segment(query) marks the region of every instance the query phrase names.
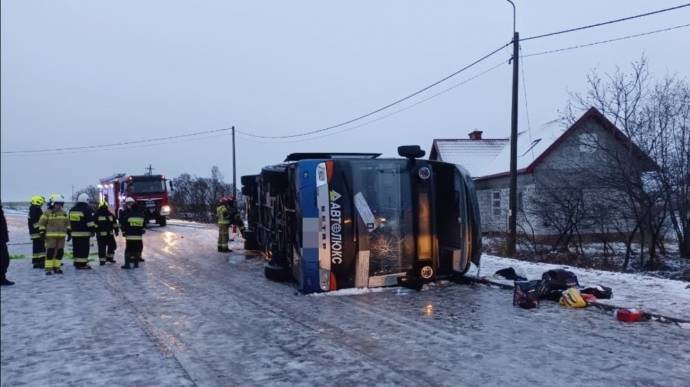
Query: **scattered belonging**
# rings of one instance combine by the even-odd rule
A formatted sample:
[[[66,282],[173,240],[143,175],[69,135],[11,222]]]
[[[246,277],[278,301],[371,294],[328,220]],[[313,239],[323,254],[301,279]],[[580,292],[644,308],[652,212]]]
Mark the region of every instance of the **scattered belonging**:
[[[522,276],[518,275],[513,267],[509,267],[507,268],[501,269],[495,272],[495,276],[500,276],[508,280],[519,281],[527,281],[527,278],[526,278]]]

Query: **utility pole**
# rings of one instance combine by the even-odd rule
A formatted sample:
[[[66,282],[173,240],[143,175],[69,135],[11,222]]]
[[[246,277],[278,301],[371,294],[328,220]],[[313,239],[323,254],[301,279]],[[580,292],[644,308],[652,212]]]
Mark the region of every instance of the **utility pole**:
[[[235,136],[235,126],[232,126],[232,151],[233,173],[233,197],[236,196],[237,192],[236,179],[236,157]]]
[[[509,211],[509,233],[506,248],[506,252],[508,256],[514,256],[516,250],[517,232],[517,147],[518,125],[518,76],[519,54],[519,34],[516,30],[516,12],[514,3],[510,0],[506,0],[513,6],[513,51],[512,62],[513,66],[512,89],[511,133],[510,142],[510,174]]]
[[[147,175],[152,175],[152,171],[153,169],[151,164],[148,164],[150,165],[146,168],[147,172]]]

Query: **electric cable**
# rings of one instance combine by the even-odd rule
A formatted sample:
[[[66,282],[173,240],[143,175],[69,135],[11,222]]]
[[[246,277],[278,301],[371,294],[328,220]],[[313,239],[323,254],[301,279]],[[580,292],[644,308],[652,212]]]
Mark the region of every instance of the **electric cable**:
[[[231,133],[222,133],[218,134],[213,134],[200,137],[195,136],[191,138],[176,139],[143,144],[139,143],[131,145],[112,145],[100,147],[81,147],[84,149],[66,150],[62,150],[57,148],[44,150],[41,152],[19,153],[12,153],[4,154],[1,156],[15,157],[19,157],[33,155],[61,155],[78,154],[99,151],[110,151],[128,149],[132,149],[153,147],[163,145],[175,144],[185,142],[201,141],[204,140],[227,136],[231,135]]]
[[[524,41],[538,39],[563,34],[583,30],[602,26],[649,16],[657,14],[681,9],[690,6],[690,2],[672,7],[649,12],[626,17],[602,22],[558,31],[521,38],[520,41]]]
[[[538,56],[555,53],[577,49],[619,41],[650,35],[658,33],[664,32],[690,27],[690,22],[689,24],[685,24],[646,32],[632,35],[628,35],[620,37],[578,45],[561,48],[526,54],[522,55],[523,58],[530,57]]]
[[[250,142],[265,144],[271,144],[292,143],[310,141],[332,136],[357,129],[369,125],[413,108],[432,99],[447,93],[469,82],[495,70],[506,63],[506,61],[502,61],[475,75],[427,97],[412,104],[389,113],[357,125],[333,132],[329,132],[315,137],[287,140],[266,141],[258,140],[254,138],[246,136],[242,133],[238,133],[238,137]]]
[[[308,136],[309,135],[329,131],[344,126],[371,116],[388,109],[414,97],[456,76],[492,56],[512,43],[509,42],[497,48],[473,62],[450,74],[412,93],[408,95],[379,108],[351,119],[326,127],[318,129],[302,132],[285,135],[259,135],[242,131],[237,132],[251,137],[267,139],[283,139]]]
[[[94,149],[105,148],[138,144],[149,143],[169,140],[186,138],[208,134],[231,131],[233,128],[222,128],[220,129],[209,130],[179,135],[154,138],[130,141],[126,141],[115,143],[95,145],[77,146],[54,148],[49,148],[12,151],[2,151],[0,153],[5,155],[27,153],[42,153],[49,152],[68,151],[88,149]]]

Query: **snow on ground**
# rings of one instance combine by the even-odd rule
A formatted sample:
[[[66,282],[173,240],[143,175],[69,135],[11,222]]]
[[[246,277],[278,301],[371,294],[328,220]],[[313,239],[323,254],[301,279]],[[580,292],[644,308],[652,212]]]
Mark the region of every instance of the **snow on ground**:
[[[633,308],[638,308],[650,312],[686,320],[690,320],[690,283],[654,277],[641,274],[613,272],[551,264],[527,262],[514,259],[494,256],[484,254],[481,263],[480,276],[491,276],[491,280],[511,284],[512,281],[501,281],[501,277],[492,277],[497,270],[508,267],[512,267],[523,276],[529,279],[541,279],[542,273],[550,269],[563,268],[576,273],[581,286],[603,285],[613,288],[613,298],[609,300],[599,300],[600,303]],[[471,276],[476,276],[476,268],[473,264],[472,270],[466,275]]]
[[[29,259],[11,261],[9,277],[18,283],[0,290],[1,324],[0,385],[5,386],[125,385],[272,386],[351,385],[460,386],[514,385],[605,386],[615,385],[686,386],[690,376],[690,331],[671,324],[649,322],[625,324],[596,309],[572,310],[548,302],[531,311],[513,307],[511,292],[481,285],[458,285],[441,282],[418,292],[400,288],[338,297],[304,297],[289,284],[268,282],[263,276],[263,258],[245,256],[236,242],[234,254],[216,253],[216,229],[211,225],[170,222],[166,228],[151,227],[145,236],[144,262],[138,270],[121,270],[117,265],[97,266],[90,272],[77,272],[66,262],[64,275],[47,277],[31,267]],[[27,241],[24,216],[9,215],[11,242]],[[12,254],[30,254],[29,245],[11,245]],[[122,263],[121,243],[115,258]]]

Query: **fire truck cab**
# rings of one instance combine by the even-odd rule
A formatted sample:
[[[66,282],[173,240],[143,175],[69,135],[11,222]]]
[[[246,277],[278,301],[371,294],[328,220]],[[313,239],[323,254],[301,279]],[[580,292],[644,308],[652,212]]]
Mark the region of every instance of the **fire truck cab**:
[[[128,175],[121,173],[100,180],[99,188],[101,199],[106,201],[111,209],[119,216],[119,212],[124,208],[124,202],[127,197],[133,198],[139,207],[143,210],[146,222],[153,220],[161,226],[165,226],[167,222],[167,218],[171,212],[171,208],[169,204],[169,197],[165,177],[162,175]]]

